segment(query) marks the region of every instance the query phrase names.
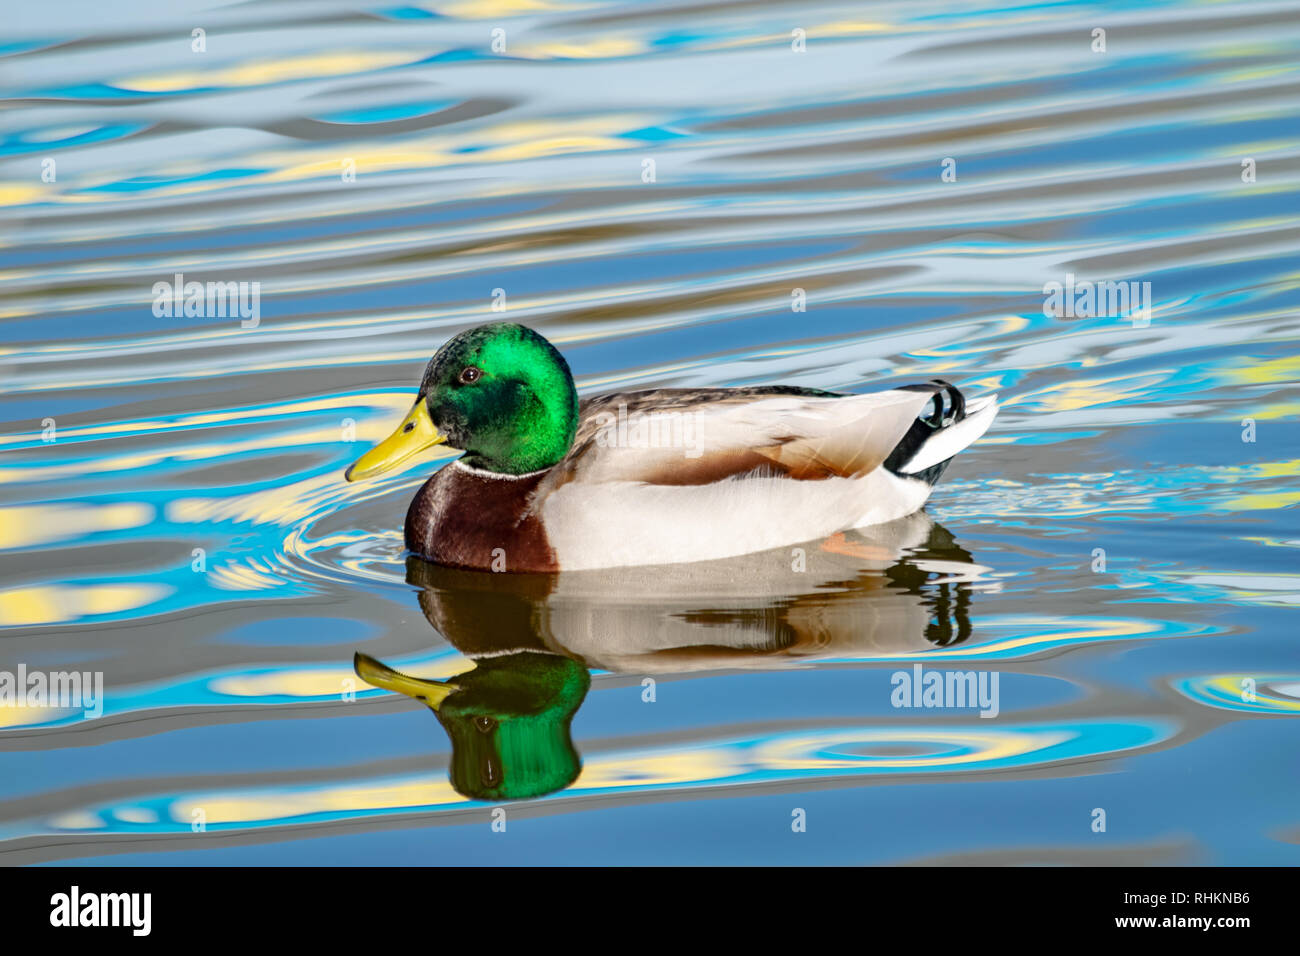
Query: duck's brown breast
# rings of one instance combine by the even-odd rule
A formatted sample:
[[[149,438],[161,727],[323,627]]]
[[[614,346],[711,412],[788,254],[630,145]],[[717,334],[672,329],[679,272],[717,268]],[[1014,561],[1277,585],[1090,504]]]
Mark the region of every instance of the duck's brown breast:
[[[439,470],[423,485],[411,503],[405,522],[405,544],[409,550],[437,564],[471,569],[516,572],[547,572],[560,570],[539,516],[529,508],[531,496],[547,473],[543,472],[523,477],[496,477],[452,463]]]

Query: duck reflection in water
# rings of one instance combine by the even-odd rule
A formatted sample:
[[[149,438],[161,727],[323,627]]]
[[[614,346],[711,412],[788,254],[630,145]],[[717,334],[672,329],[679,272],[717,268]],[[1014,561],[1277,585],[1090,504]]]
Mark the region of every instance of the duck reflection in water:
[[[447,682],[423,680],[398,673],[373,658],[358,653],[354,659],[357,675],[372,685],[412,696],[430,706],[452,742],[450,777],[453,788],[466,796],[485,800],[522,799],[543,795],[567,786],[578,776],[580,761],[570,735],[570,721],[591,685],[588,669],[571,658],[527,651],[477,660],[475,668]]]
[[[451,784],[461,794],[483,800],[520,799],[544,795],[572,784],[581,766],[569,724],[590,687],[589,669],[639,675],[673,674],[704,670],[773,669],[817,660],[909,656],[963,641],[970,636],[969,608],[973,592],[998,586],[946,530],[921,512],[889,524],[840,535],[799,547],[704,563],[547,574],[497,574],[446,568],[412,556],[407,558],[407,581],[419,587],[418,601],[430,624],[475,664],[473,668],[445,682],[406,676],[361,653],[354,660],[358,675],[370,684],[419,699],[433,710],[452,743]]]

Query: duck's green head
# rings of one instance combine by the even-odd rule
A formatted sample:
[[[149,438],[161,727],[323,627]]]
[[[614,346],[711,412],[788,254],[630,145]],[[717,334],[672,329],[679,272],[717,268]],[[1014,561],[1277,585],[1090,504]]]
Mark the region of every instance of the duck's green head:
[[[465,463],[484,470],[516,475],[544,469],[558,463],[570,450],[578,422],[578,397],[568,365],[558,351],[539,333],[518,324],[499,323],[477,327],[460,333],[444,344],[428,363],[415,404],[394,433],[359,459],[345,474],[350,481],[383,473],[424,449],[443,442],[466,452]]]
[[[370,684],[414,697],[431,707],[453,744],[449,778],[455,790],[469,797],[485,800],[522,799],[543,795],[565,787],[577,777],[582,765],[570,735],[570,722],[590,687],[590,674],[581,663],[554,654],[523,652],[478,660],[474,669],[445,682],[419,679],[400,674],[371,657],[358,653],[353,663],[359,676]]]

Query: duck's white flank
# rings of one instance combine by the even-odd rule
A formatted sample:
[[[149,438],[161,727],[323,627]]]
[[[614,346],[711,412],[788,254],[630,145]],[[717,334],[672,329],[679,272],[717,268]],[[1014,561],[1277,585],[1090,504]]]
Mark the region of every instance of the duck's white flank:
[[[799,481],[783,477],[736,477],[709,484],[671,486],[629,482],[604,482],[595,494],[592,487],[575,483],[556,490],[542,505],[543,522],[560,566],[567,570],[700,561],[761,551],[823,537],[843,530],[884,522],[912,513],[923,505],[932,487],[918,479],[902,478],[880,468],[860,477]]]

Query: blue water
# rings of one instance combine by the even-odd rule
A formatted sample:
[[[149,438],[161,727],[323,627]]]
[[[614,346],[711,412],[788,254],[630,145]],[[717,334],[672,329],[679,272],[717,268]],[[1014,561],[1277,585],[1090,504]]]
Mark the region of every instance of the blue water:
[[[102,711],[0,706],[0,864],[851,863],[1299,863],[1300,545],[1300,13],[1289,3],[904,4],[428,3],[394,6],[255,4],[84,4],[15,8],[0,60],[0,674],[80,670],[103,676]],[[444,457],[428,456],[381,480],[346,485],[341,472],[406,411],[426,358],[457,330],[504,318],[534,326],[565,352],[581,390],[785,383],[863,392],[942,376],[975,396],[998,391],[1003,409],[988,435],[954,462],[921,516],[809,545],[807,570],[792,570],[788,552],[638,574],[559,575],[538,585],[407,566],[400,528],[409,498]],[[352,671],[354,651],[437,680],[500,666],[529,680],[538,654],[592,674],[565,734],[533,755],[553,769],[570,742],[582,765],[536,797],[496,798],[453,774],[451,736],[421,703],[364,684]],[[260,283],[258,319],[155,315],[153,286],[184,280]],[[894,674],[924,670],[998,675],[997,709],[895,707]],[[1045,284],[1076,280],[1150,283],[1150,317],[1045,315]]]

